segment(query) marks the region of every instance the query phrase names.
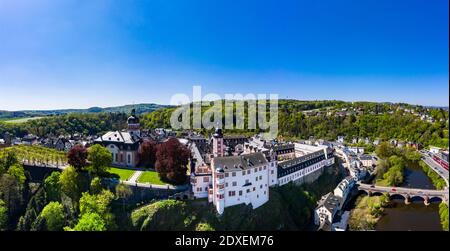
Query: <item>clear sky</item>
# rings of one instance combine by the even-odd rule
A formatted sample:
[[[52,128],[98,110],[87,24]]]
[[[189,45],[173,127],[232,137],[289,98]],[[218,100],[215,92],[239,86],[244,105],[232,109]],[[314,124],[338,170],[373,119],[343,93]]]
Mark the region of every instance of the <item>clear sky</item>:
[[[176,93],[192,94],[192,85],[202,85],[203,92],[230,93],[277,93],[282,98],[294,98],[306,100],[325,99],[407,102],[415,104],[448,106],[449,76],[449,26],[448,0],[353,0],[237,1],[155,0],[151,1],[65,0],[0,0],[0,110],[42,109],[102,107],[135,103],[157,103],[168,104],[172,95]]]

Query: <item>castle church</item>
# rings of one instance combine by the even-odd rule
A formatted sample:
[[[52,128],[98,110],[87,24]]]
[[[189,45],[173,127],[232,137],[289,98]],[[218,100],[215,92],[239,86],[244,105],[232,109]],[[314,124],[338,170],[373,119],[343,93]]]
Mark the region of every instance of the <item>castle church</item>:
[[[120,166],[135,167],[138,163],[138,152],[139,146],[142,141],[141,134],[139,119],[136,115],[135,110],[136,109],[132,109],[131,115],[127,120],[127,129],[120,131],[111,131],[96,139],[94,142],[101,145],[105,147],[111,152],[112,156],[112,164],[116,166]]]

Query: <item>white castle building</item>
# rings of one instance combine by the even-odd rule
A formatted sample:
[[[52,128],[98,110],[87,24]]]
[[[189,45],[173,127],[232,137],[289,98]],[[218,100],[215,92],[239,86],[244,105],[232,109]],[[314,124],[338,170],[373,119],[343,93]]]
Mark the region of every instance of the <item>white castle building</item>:
[[[250,140],[244,147],[244,152],[225,157],[223,135],[221,128],[216,130],[212,138],[212,153],[205,151],[205,147],[199,145],[192,141],[191,148],[192,155],[191,166],[191,184],[194,197],[199,198],[208,198],[209,202],[214,204],[219,214],[223,213],[225,208],[239,204],[251,204],[254,209],[269,201],[269,187],[285,185],[290,182],[301,183],[306,182],[309,177],[319,177],[324,167],[334,164],[334,158],[332,149],[326,146],[314,146],[302,144],[284,144],[270,145],[257,139]]]

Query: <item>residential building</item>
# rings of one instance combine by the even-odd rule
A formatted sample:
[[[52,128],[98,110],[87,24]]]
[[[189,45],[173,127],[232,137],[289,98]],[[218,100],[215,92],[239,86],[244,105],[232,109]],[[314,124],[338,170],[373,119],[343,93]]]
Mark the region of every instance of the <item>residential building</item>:
[[[351,176],[348,176],[342,180],[333,191],[333,194],[340,199],[340,206],[339,210],[342,207],[347,199],[348,195],[349,195],[356,182],[356,180],[355,178]]]
[[[364,167],[372,167],[375,163],[373,156],[372,156],[368,154],[363,154],[359,156],[359,159]]]
[[[332,226],[333,220],[336,214],[340,207],[340,199],[330,192],[322,197],[317,206],[314,212],[314,223],[319,226],[319,230],[321,230],[330,231]]]

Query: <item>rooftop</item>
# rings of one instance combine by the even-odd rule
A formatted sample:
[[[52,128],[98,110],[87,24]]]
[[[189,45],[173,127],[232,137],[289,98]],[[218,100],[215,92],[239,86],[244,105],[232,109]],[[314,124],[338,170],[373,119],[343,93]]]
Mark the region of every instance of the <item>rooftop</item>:
[[[222,168],[226,172],[237,171],[244,170],[263,165],[267,164],[267,161],[263,153],[257,152],[258,153],[253,153],[236,156],[218,157],[213,159],[214,164],[214,168]]]

